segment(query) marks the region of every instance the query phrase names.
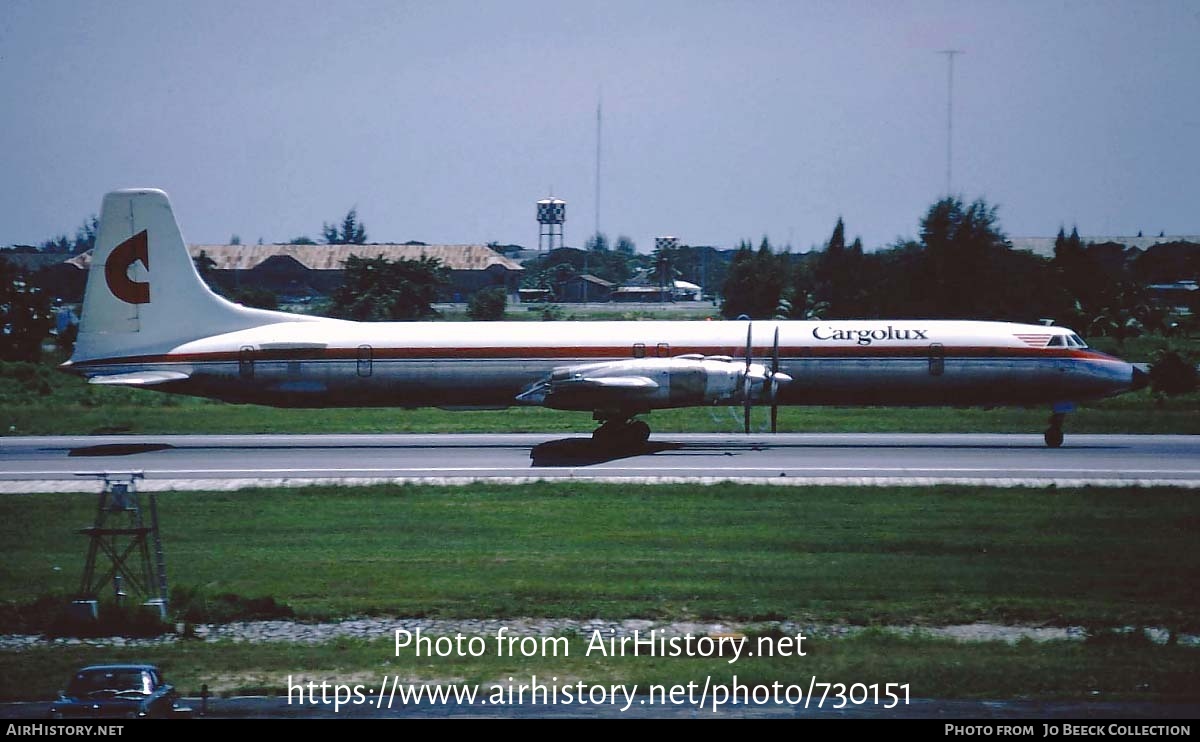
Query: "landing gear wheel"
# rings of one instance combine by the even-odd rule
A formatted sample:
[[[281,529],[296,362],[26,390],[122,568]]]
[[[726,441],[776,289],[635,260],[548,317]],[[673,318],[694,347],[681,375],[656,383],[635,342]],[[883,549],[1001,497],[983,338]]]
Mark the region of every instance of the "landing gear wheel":
[[[611,420],[604,423],[592,433],[592,439],[596,444],[610,449],[633,448],[643,445],[648,439],[651,432],[649,425],[641,420],[615,421]]]
[[[649,425],[643,421],[639,420],[634,420],[627,427],[629,441],[634,444],[643,444],[648,441],[651,431]]]

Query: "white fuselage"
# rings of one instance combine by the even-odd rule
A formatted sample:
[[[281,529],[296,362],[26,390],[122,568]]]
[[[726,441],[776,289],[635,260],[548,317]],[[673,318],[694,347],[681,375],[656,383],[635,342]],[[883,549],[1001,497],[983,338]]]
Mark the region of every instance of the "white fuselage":
[[[522,403],[593,412],[598,419],[621,423],[647,410],[717,404],[886,404],[1015,405],[1070,402],[1118,393],[1146,381],[1130,364],[1089,350],[1071,331],[1061,328],[993,322],[911,320],[833,321],[361,323],[250,309],[215,295],[201,279],[187,251],[167,194],[157,189],[126,189],[105,194],[77,341],[68,370],[87,376],[92,384],[139,386],[240,402],[302,407],[357,406],[505,407]],[[633,426],[643,440],[648,429]]]
[[[73,369],[90,376],[145,371],[179,371],[188,378],[155,388],[234,401],[289,406],[507,407],[530,385],[555,370],[606,361],[676,357],[682,355],[727,356],[740,367],[746,355],[747,321],[593,322],[364,323],[319,319],[311,321],[274,323],[147,350],[135,356],[73,359]],[[753,361],[769,365],[778,328],[780,369],[793,378],[779,393],[779,404],[1018,405],[1077,401],[1111,395],[1131,388],[1131,365],[1072,343],[1075,336],[1063,328],[993,322],[916,320],[814,321],[757,321],[751,323]],[[632,407],[657,408],[696,405],[695,399],[664,394],[661,400]]]

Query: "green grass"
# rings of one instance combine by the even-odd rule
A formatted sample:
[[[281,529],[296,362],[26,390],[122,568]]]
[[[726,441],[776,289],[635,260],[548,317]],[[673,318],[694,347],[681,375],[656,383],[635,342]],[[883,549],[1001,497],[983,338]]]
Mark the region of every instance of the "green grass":
[[[491,647],[481,658],[418,658],[406,649],[396,656],[390,635],[371,640],[336,639],[322,644],[199,642],[141,648],[67,645],[0,651],[0,699],[49,699],[73,669],[92,662],[155,661],[189,695],[207,683],[216,693],[285,692],[287,679],[374,684],[385,674],[416,680],[489,684],[513,677],[668,685],[696,681],[759,683],[909,683],[913,698],[1044,698],[1186,700],[1200,699],[1200,648],[1152,645],[1138,635],[1104,640],[1103,626],[1152,625],[1193,632],[1200,629],[1200,499],[1197,492],[1166,489],[1080,490],[1015,490],[955,487],[890,489],[654,486],[631,491],[616,486],[543,483],[523,486],[330,488],[162,494],[159,503],[171,580],[204,592],[275,597],[308,618],[369,614],[504,618],[523,616],[764,620],[930,625],[981,620],[1090,626],[1099,640],[1082,642],[964,643],[870,631],[847,638],[808,637],[805,657],[721,659],[584,656],[586,636],[573,638],[568,658],[500,658]],[[37,594],[68,595],[77,583],[86,541],[72,531],[92,518],[94,494],[9,496],[0,500],[0,598],[8,608]]]
[[[407,648],[397,657],[390,636],[371,641],[342,639],[316,645],[182,642],[176,645],[141,648],[69,646],[0,652],[0,699],[50,699],[80,665],[106,662],[156,662],[185,695],[197,696],[203,683],[216,695],[255,693],[286,694],[289,674],[293,683],[316,682],[359,684],[375,689],[384,674],[409,680],[481,684],[486,690],[492,683],[527,682],[535,674],[541,682],[635,683],[644,695],[653,684],[670,685],[697,682],[731,683],[734,675],[744,685],[798,684],[807,692],[809,679],[832,683],[908,683],[911,698],[1007,698],[1016,697],[1195,701],[1200,695],[1200,648],[1157,646],[1131,641],[1114,644],[1055,642],[1036,644],[1031,642],[962,644],[946,640],[869,632],[848,639],[805,638],[806,657],[742,658],[732,665],[725,658],[586,657],[587,637],[571,640],[569,657],[497,657],[493,640],[482,657],[416,657]]]
[[[1196,492],[1170,489],[1022,490],[975,488],[796,488],[740,485],[622,487],[559,482],[520,486],[312,488],[159,495],[171,584],[251,597],[271,596],[310,618],[367,614],[452,617],[626,617],[761,620],[785,618],[870,624],[971,622],[978,620],[1107,626],[1156,625],[1185,630],[1200,629],[1200,500]],[[0,499],[0,540],[6,548],[0,565],[0,600],[21,604],[42,593],[68,594],[77,586],[86,541],[72,531],[92,519],[94,495],[13,495]]]

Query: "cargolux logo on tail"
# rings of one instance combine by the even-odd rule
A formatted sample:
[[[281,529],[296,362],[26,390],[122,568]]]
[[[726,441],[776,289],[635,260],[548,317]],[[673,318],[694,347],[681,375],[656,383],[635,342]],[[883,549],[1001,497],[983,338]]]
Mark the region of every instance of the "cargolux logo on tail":
[[[105,266],[105,277],[108,288],[115,297],[129,304],[144,304],[150,302],[149,283],[130,280],[127,270],[139,259],[148,271],[149,269],[147,231],[143,230],[118,245],[109,256]]]

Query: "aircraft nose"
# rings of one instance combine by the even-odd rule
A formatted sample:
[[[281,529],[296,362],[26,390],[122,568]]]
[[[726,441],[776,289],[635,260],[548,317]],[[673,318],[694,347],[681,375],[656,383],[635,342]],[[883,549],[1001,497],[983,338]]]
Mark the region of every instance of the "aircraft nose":
[[[1139,363],[1132,365],[1132,376],[1130,385],[1130,389],[1134,391],[1147,387],[1151,381],[1149,373],[1147,373]]]

